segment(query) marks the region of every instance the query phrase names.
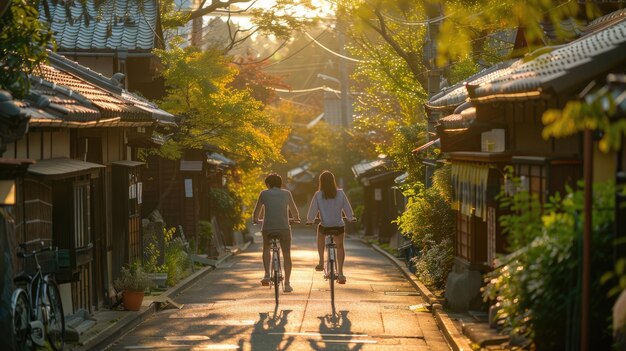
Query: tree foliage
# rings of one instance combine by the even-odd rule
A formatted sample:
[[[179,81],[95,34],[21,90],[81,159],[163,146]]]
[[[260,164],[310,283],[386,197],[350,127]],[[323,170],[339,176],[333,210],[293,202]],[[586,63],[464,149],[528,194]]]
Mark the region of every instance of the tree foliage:
[[[277,0],[271,8],[255,6],[256,1],[241,0],[207,1],[201,0],[197,6],[188,6],[184,8],[176,5],[176,0],[158,0],[161,11],[161,24],[166,34],[186,25],[191,21],[200,21],[206,16],[219,16],[227,29],[227,40],[219,47],[213,47],[226,53],[257,35],[269,36],[284,42],[289,40],[293,31],[303,29],[316,23],[317,19],[313,16],[302,17],[302,13],[319,12],[319,9],[312,5],[310,0],[299,1],[289,0]],[[242,24],[241,17],[245,17],[249,20]]]
[[[27,92],[30,86],[28,75],[40,64],[47,60],[46,47],[52,44],[52,34],[38,18],[38,13],[35,5],[25,0],[7,0],[11,2],[10,7],[0,19],[0,88],[9,90],[15,97],[23,97]]]
[[[266,73],[262,70],[270,63],[266,61],[257,62],[253,56],[241,57],[234,62],[238,69],[238,73],[230,84],[231,87],[240,90],[249,90],[252,97],[266,106],[273,103],[277,102],[278,96],[273,88],[289,88],[289,86],[283,82],[282,77]]]
[[[542,134],[544,138],[556,137],[557,138],[564,137],[575,134],[586,129],[602,132],[602,137],[597,145],[601,151],[606,152],[613,150],[619,150],[622,146],[622,140],[624,135],[626,135],[626,120],[622,118],[614,118],[617,114],[617,107],[616,98],[611,91],[604,89],[589,95],[583,100],[570,100],[562,110],[556,109],[552,109],[545,112],[542,119],[545,126]]]
[[[581,290],[580,271],[581,267],[583,191],[570,188],[563,197],[557,195],[550,198],[541,212],[537,196],[532,196],[524,190],[501,198],[501,205],[511,213],[500,218],[512,254],[499,259],[500,265],[487,276],[484,298],[493,302],[499,308],[498,317],[505,331],[527,337],[537,350],[561,350],[579,342],[576,320]],[[591,301],[590,311],[591,339],[599,349],[610,349],[609,323],[607,319],[613,302],[605,297],[609,288],[601,285],[601,274],[612,268],[613,258],[605,253],[612,250],[612,224],[614,220],[614,199],[615,187],[610,184],[595,184],[593,208],[591,274],[591,296],[603,297]]]
[[[446,166],[437,170],[433,178],[433,186],[425,189],[422,184],[418,182],[408,183],[403,189],[403,193],[408,199],[406,210],[398,217],[397,222],[400,230],[405,236],[409,237],[416,247],[420,248],[420,255],[414,263],[416,267],[416,275],[425,282],[437,288],[443,288],[452,265],[453,255],[453,240],[456,218],[451,207],[452,189],[450,182],[450,167]]]
[[[576,19],[597,17],[599,12],[593,2],[580,2],[564,0],[531,0],[523,1],[505,0],[478,0],[474,1],[444,0],[433,0],[442,9],[439,15],[440,28],[437,51],[437,63],[441,66],[475,54],[482,51],[483,45],[489,38],[495,38],[495,34],[504,30],[513,30],[522,29],[527,45],[526,52],[531,52],[539,46],[545,45],[545,32],[542,24],[549,21],[554,26],[557,36],[557,42],[570,39],[571,32],[566,30],[562,20],[568,18]]]
[[[257,165],[281,159],[280,148],[287,135],[287,131],[274,124],[263,110],[263,104],[251,97],[249,90],[232,89],[231,85],[238,71],[228,64],[228,58],[216,51],[202,52],[193,47],[181,48],[175,45],[166,51],[158,49],[157,53],[167,68],[162,72],[166,82],[167,95],[161,100],[161,107],[184,118],[180,131],[174,140],[180,147],[202,149],[210,145],[219,145],[220,149],[232,155],[241,162],[249,162]]]

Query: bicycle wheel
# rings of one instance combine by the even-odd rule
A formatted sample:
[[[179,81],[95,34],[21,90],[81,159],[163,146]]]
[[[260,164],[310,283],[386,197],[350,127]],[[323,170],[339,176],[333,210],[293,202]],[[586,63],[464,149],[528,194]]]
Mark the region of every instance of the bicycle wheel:
[[[336,277],[335,266],[335,261],[334,257],[329,255],[328,266],[328,275],[330,291],[331,299],[331,304],[334,308],[335,293],[334,295],[334,285]],[[329,251],[332,250],[331,248]]]
[[[58,351],[62,350],[64,346],[65,336],[65,325],[63,308],[60,293],[57,285],[54,280],[47,279],[46,289],[45,287],[47,301],[46,302],[47,318],[46,331],[46,335],[53,350]]]
[[[279,297],[280,275],[280,255],[278,251],[273,252],[273,274],[272,281],[274,285],[275,298],[275,302],[277,306],[279,302]]]
[[[30,349],[29,345],[30,311],[30,306],[28,296],[23,289],[16,289],[12,296],[11,304],[12,332],[15,344],[15,349],[22,351]]]

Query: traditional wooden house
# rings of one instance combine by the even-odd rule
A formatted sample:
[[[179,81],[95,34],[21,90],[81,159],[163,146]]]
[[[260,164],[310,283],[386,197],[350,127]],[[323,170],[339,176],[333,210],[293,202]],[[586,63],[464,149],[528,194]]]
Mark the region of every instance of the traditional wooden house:
[[[138,140],[150,141],[158,124],[174,125],[172,116],[146,101],[123,90],[116,82],[61,56],[51,52],[49,65],[43,65],[31,78],[32,86],[27,100],[21,102],[21,108],[30,117],[29,130],[24,138],[7,146],[7,154],[12,157],[30,159],[36,162],[29,167],[27,176],[18,184],[16,215],[16,232],[18,241],[26,241],[38,238],[51,238],[62,251],[62,270],[57,275],[68,314],[79,308],[90,310],[100,305],[112,302],[112,282],[123,265],[141,258],[141,219],[140,215],[141,193],[140,162],[135,161],[138,148],[131,141]]]
[[[12,349],[14,340],[12,332],[13,322],[11,314],[10,298],[14,289],[13,279],[16,266],[15,237],[15,228],[13,218],[16,199],[16,182],[24,176],[28,166],[32,161],[2,157],[8,143],[12,143],[23,137],[27,130],[28,118],[15,103],[12,96],[7,92],[0,89],[0,215],[0,349]]]
[[[438,131],[442,147],[453,167],[452,178],[458,214],[455,253],[455,271],[451,275],[446,293],[451,298],[456,290],[466,289],[467,279],[473,280],[474,294],[478,294],[480,274],[468,274],[468,272],[482,272],[492,269],[496,252],[505,251],[506,241],[498,226],[499,212],[495,197],[508,183],[502,171],[504,165],[514,166],[516,176],[522,178],[522,186],[545,201],[550,194],[563,191],[566,184],[572,184],[582,176],[581,160],[582,142],[579,136],[557,139],[543,139],[542,114],[550,108],[563,108],[566,102],[573,99],[593,80],[605,77],[607,72],[623,66],[626,61],[626,23],[621,15],[614,14],[593,22],[583,30],[581,37],[568,44],[540,51],[477,79],[469,79],[465,85],[466,104],[460,105],[453,114],[439,119]],[[606,168],[596,167],[597,179],[606,178]],[[460,307],[467,307],[468,299],[460,303]],[[607,156],[595,155],[600,161]]]
[[[216,235],[213,235],[212,253],[218,256],[224,253],[224,245],[232,242],[231,233],[226,233],[220,230],[219,219],[219,213],[213,213],[211,202],[211,189],[224,188],[227,184],[231,172],[236,165],[233,161],[220,154],[215,149],[209,148],[205,150],[185,150],[182,160],[170,160],[155,155],[148,158],[145,173],[145,210],[144,217],[148,216],[150,211],[157,209],[162,215],[168,227],[174,227],[181,231],[186,238],[198,244],[200,238],[200,222],[211,222]]]
[[[96,0],[78,1],[58,1],[44,0],[39,3],[40,20],[49,23],[57,43],[57,52],[108,77],[112,77],[123,83],[123,87],[128,91],[140,91],[143,96],[152,99],[161,97],[164,91],[163,82],[156,73],[161,64],[151,50],[163,47],[163,35],[160,24],[158,2],[154,0],[118,0],[100,1]]]
[[[362,184],[364,191],[364,211],[361,220],[364,226],[364,231],[366,236],[372,236],[378,239],[382,243],[389,243],[392,238],[397,234],[397,226],[393,222],[401,212],[404,207],[404,203],[397,192],[395,180],[402,172],[394,169],[391,160],[386,158],[380,158],[374,160],[362,162],[353,166],[352,169],[357,180]]]

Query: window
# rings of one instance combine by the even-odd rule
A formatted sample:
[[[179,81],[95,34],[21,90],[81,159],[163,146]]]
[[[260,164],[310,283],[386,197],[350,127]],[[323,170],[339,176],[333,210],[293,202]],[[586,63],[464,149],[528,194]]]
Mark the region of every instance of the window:
[[[83,180],[81,181],[75,181],[73,186],[74,190],[74,243],[76,248],[84,247],[91,242],[90,223],[90,184],[88,180]]]

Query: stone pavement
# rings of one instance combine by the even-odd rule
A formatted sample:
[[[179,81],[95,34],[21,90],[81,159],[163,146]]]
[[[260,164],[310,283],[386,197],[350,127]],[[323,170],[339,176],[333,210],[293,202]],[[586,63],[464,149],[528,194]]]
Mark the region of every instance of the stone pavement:
[[[417,278],[414,274],[409,271],[405,263],[376,245],[372,245],[376,250],[387,257],[400,269],[408,280],[413,284],[415,288],[430,305],[431,311],[435,317],[440,328],[444,334],[451,347],[454,351],[465,350],[509,350],[506,346],[510,340],[509,336],[499,334],[497,330],[489,326],[487,314],[483,312],[471,311],[463,313],[448,312],[443,309],[444,299],[436,296],[421,282]]]
[[[90,350],[103,350],[112,342],[133,328],[154,313],[160,308],[174,306],[165,306],[168,299],[174,300],[177,295],[192,285],[198,280],[213,270],[215,266],[205,266],[192,274],[180,282],[175,286],[170,288],[159,295],[153,296],[146,296],[139,311],[134,311],[114,310],[104,309],[94,312],[91,317],[75,327],[80,333],[77,343],[67,343],[65,350],[75,351]],[[238,247],[230,247],[225,255],[215,262],[217,266],[230,257],[247,248],[250,243],[248,242]]]
[[[157,296],[146,296],[140,310],[136,312],[117,310],[104,310],[97,311],[91,316],[92,321],[88,322],[89,328],[82,332],[77,343],[69,343],[65,349],[74,351],[91,350],[103,350],[114,341],[149,317],[162,307],[176,308],[172,306],[164,306],[163,302],[168,298],[175,300],[175,297],[214,269],[212,266],[206,266],[191,275],[177,285]],[[438,326],[444,335],[452,350],[457,351],[466,350],[473,350],[470,344],[479,345],[480,340],[471,340],[461,332],[465,330],[468,335],[480,335],[488,340],[493,340],[493,332],[488,331],[481,334],[479,327],[484,327],[485,323],[477,324],[466,314],[450,314],[442,309],[442,301],[434,295],[409,271],[404,263],[376,245],[372,245],[375,250],[395,264],[413,286],[422,296],[428,304],[428,308],[435,318]],[[240,250],[245,251],[250,243],[246,244],[239,248],[234,248],[217,262],[217,266]]]

